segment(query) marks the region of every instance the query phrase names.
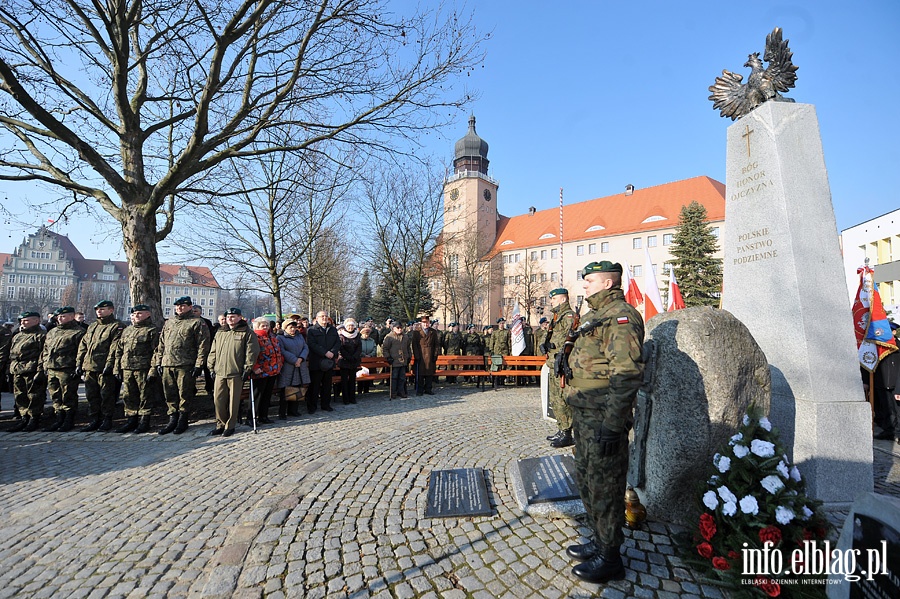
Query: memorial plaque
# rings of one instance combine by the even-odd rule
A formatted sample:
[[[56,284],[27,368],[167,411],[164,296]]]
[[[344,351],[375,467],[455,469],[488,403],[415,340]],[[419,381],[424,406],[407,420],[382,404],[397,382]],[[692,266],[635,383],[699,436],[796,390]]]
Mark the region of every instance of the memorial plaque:
[[[572,456],[556,455],[536,458],[530,458],[519,460],[518,465],[528,504],[565,501],[579,499],[579,494],[574,479],[574,460]]]
[[[858,566],[856,573],[860,579],[850,582],[850,599],[866,599],[872,597],[900,597],[900,543],[900,533],[888,524],[863,514],[856,514],[854,521],[853,542],[852,547],[856,553]]]
[[[441,470],[432,471],[429,483],[429,487],[425,517],[430,518],[487,515],[493,514],[489,501],[483,468],[464,468],[463,469]]]

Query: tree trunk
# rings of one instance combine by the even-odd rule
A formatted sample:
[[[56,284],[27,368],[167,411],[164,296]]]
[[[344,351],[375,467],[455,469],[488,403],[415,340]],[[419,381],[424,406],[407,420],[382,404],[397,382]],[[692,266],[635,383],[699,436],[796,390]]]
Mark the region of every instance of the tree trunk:
[[[153,321],[160,325],[164,322],[161,303],[160,266],[156,242],[156,214],[145,215],[141,206],[133,206],[125,204],[122,210],[122,220],[123,244],[129,266],[129,283],[132,305],[145,304],[150,307]]]

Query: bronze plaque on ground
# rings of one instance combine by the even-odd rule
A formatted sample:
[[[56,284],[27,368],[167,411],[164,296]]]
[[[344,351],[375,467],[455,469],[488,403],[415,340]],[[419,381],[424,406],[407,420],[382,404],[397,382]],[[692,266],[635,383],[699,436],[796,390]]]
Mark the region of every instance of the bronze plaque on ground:
[[[432,471],[430,478],[425,517],[431,518],[488,515],[492,515],[492,509],[489,502],[483,468],[464,468],[462,469],[440,470]]]
[[[574,461],[573,456],[559,455],[518,460],[518,465],[528,504],[574,500],[580,498],[574,479]]]

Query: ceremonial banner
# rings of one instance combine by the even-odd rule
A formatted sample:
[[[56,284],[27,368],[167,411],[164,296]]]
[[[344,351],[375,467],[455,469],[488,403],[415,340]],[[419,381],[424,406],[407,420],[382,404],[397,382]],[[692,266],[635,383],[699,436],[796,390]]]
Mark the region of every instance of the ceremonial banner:
[[[510,333],[510,339],[512,355],[517,356],[521,355],[525,350],[526,346],[524,335],[523,326],[518,304],[517,303],[513,316],[513,322]]]
[[[636,282],[632,277],[630,268],[627,262],[623,262],[623,275],[622,286],[625,296],[626,302],[635,307],[641,304],[644,300],[643,296]]]
[[[877,285],[874,281],[874,271],[867,266],[857,269],[860,276],[860,283],[852,309],[854,325],[858,348],[858,356],[861,366],[870,371],[874,371],[884,356],[898,349],[891,330],[890,324],[882,303]]]

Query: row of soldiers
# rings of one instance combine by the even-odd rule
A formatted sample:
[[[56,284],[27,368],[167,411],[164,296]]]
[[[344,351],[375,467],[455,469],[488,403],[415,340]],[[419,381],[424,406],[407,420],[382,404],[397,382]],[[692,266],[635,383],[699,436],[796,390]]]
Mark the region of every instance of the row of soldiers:
[[[478,334],[476,325],[468,324],[463,332],[459,323],[455,322],[450,322],[446,331],[441,331],[436,328],[437,320],[432,320],[431,325],[440,338],[440,346],[444,355],[465,355],[472,356],[511,355],[511,332],[504,317],[500,317],[495,325],[486,325],[482,327],[482,332]],[[535,355],[535,333],[531,326],[523,321],[523,333],[525,341],[525,349],[521,355]],[[390,333],[393,320],[388,318],[385,327],[375,327],[371,335],[380,346],[383,342],[384,338]],[[547,318],[541,318],[542,329],[546,328]]]

